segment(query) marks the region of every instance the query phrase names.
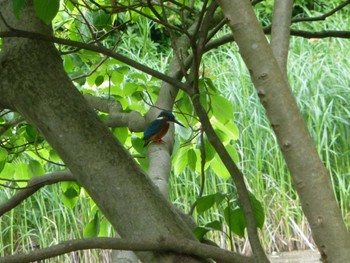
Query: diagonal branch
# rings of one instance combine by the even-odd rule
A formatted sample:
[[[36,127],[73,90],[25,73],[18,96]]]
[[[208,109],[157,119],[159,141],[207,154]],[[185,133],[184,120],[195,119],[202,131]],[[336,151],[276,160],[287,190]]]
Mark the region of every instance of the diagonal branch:
[[[292,19],[292,23],[304,22],[321,21],[325,20],[329,17],[331,16],[345,7],[349,4],[350,4],[350,0],[348,0],[344,2],[330,11],[320,16],[314,17],[308,17],[296,18]]]
[[[32,195],[42,187],[46,185],[51,185],[63,181],[75,181],[75,179],[70,172],[64,171],[60,172],[54,172],[46,175],[33,177],[25,188],[19,191],[12,197],[4,203],[0,204],[0,217],[5,213],[13,209],[23,201]]]
[[[102,46],[97,46],[92,44],[84,43],[77,41],[69,40],[56,37],[52,36],[45,35],[34,32],[30,32],[16,29],[12,29],[12,30],[4,32],[0,32],[0,37],[15,37],[26,38],[60,44],[75,47],[92,51],[103,54],[110,57],[120,61],[132,67],[148,74],[181,89],[185,89],[186,85],[180,81],[167,75],[138,62],[127,57]]]
[[[47,259],[75,251],[89,249],[114,249],[121,250],[144,251],[148,251],[167,252],[171,251],[176,253],[197,256],[203,258],[212,258],[218,262],[227,263],[235,262],[236,263],[253,263],[253,259],[250,257],[240,255],[214,246],[198,243],[198,242],[185,239],[181,240],[171,237],[164,238],[160,240],[153,241],[147,240],[128,240],[117,238],[112,238],[102,237],[100,238],[92,238],[76,240],[64,241],[59,244],[46,248],[34,250],[28,253],[18,254],[2,257],[0,259],[0,263],[18,263],[16,262],[27,263]]]

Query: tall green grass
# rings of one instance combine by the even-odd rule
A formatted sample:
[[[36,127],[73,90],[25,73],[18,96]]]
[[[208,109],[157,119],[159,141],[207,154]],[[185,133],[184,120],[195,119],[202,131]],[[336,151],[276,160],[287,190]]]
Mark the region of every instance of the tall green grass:
[[[263,245],[268,252],[315,248],[308,223],[301,209],[299,198],[293,187],[290,175],[278,146],[276,139],[257,96],[245,66],[238,53],[236,46],[232,44],[209,53],[204,60],[207,77],[212,78],[217,87],[232,101],[235,109],[235,121],[239,126],[241,135],[236,144],[241,160],[240,166],[245,175],[248,187],[263,204],[266,215],[265,225],[261,232]],[[321,40],[292,37],[290,43],[288,74],[292,89],[321,159],[329,171],[334,189],[345,222],[349,227],[350,215],[350,204],[349,200],[350,182],[350,111],[348,106],[350,99],[350,62],[345,54],[350,47],[349,40],[333,39],[325,39]],[[171,183],[177,186],[182,184],[183,188],[176,187],[172,192],[172,198],[183,207],[188,207],[198,193],[198,185],[201,181],[192,174],[184,173],[172,178]],[[205,194],[227,190],[230,185],[208,172],[205,187]],[[199,222],[209,222],[215,214],[219,219],[222,215],[217,211],[212,211],[211,215],[195,215]],[[243,252],[249,252],[249,248],[243,239],[235,238],[236,250]],[[349,24],[349,20],[339,17],[334,19],[334,29],[339,29],[343,26]],[[212,237],[220,243],[227,238],[222,233],[213,233]],[[314,25],[316,30],[322,30],[321,26]],[[297,26],[302,29],[302,24]]]

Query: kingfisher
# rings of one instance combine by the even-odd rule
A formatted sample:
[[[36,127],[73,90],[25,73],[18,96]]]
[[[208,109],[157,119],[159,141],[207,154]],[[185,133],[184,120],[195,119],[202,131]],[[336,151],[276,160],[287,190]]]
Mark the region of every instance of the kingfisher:
[[[176,120],[175,121],[175,117],[171,112],[167,111],[162,111],[154,121],[153,121],[148,125],[144,131],[144,135],[143,140],[145,141],[144,143],[144,147],[145,147],[151,142],[155,142],[164,143],[164,141],[162,141],[162,137],[166,134],[169,128],[169,122],[177,123],[179,125],[183,127],[185,126]]]

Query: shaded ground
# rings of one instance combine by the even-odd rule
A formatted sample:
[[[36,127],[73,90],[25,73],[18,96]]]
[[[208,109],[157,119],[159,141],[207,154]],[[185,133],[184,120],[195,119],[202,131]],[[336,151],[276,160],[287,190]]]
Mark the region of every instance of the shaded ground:
[[[275,254],[269,255],[269,260],[270,258],[271,263],[317,263],[321,262],[320,260],[320,256],[317,250],[306,250],[302,251],[283,252]]]

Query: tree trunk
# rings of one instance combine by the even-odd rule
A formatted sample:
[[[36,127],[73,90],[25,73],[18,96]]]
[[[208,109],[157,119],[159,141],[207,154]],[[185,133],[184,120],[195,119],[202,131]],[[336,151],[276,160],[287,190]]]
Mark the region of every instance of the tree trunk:
[[[77,179],[91,196],[103,213],[122,237],[126,237],[130,240],[151,240],[160,242],[164,237],[171,236],[180,239],[186,238],[195,240],[190,230],[178,215],[172,206],[161,194],[124,148],[108,130],[72,83],[64,71],[60,57],[53,44],[39,41],[19,38],[3,39],[3,47],[0,59],[0,89],[2,105],[6,105],[19,112],[44,135],[47,140],[58,153]],[[12,9],[12,1],[6,0],[0,0],[0,9],[6,21],[11,27],[28,31],[51,34],[51,28],[37,19],[32,7],[27,7],[21,12],[20,19],[15,18]],[[182,262],[183,257],[177,261],[176,255],[169,253],[166,257],[162,254],[148,253],[143,255],[144,262],[166,262],[170,259],[176,262]],[[186,262],[198,262],[197,259],[186,256]],[[9,30],[1,20],[0,31]]]
[[[258,94],[275,133],[287,164],[291,172],[294,185],[300,197],[303,210],[310,224],[314,239],[325,262],[350,262],[350,238],[342,218],[341,213],[334,196],[328,172],[321,161],[314,146],[304,121],[299,111],[291,89],[285,80],[269,46],[248,0],[218,0],[233,32],[235,40],[242,56],[248,68]]]

